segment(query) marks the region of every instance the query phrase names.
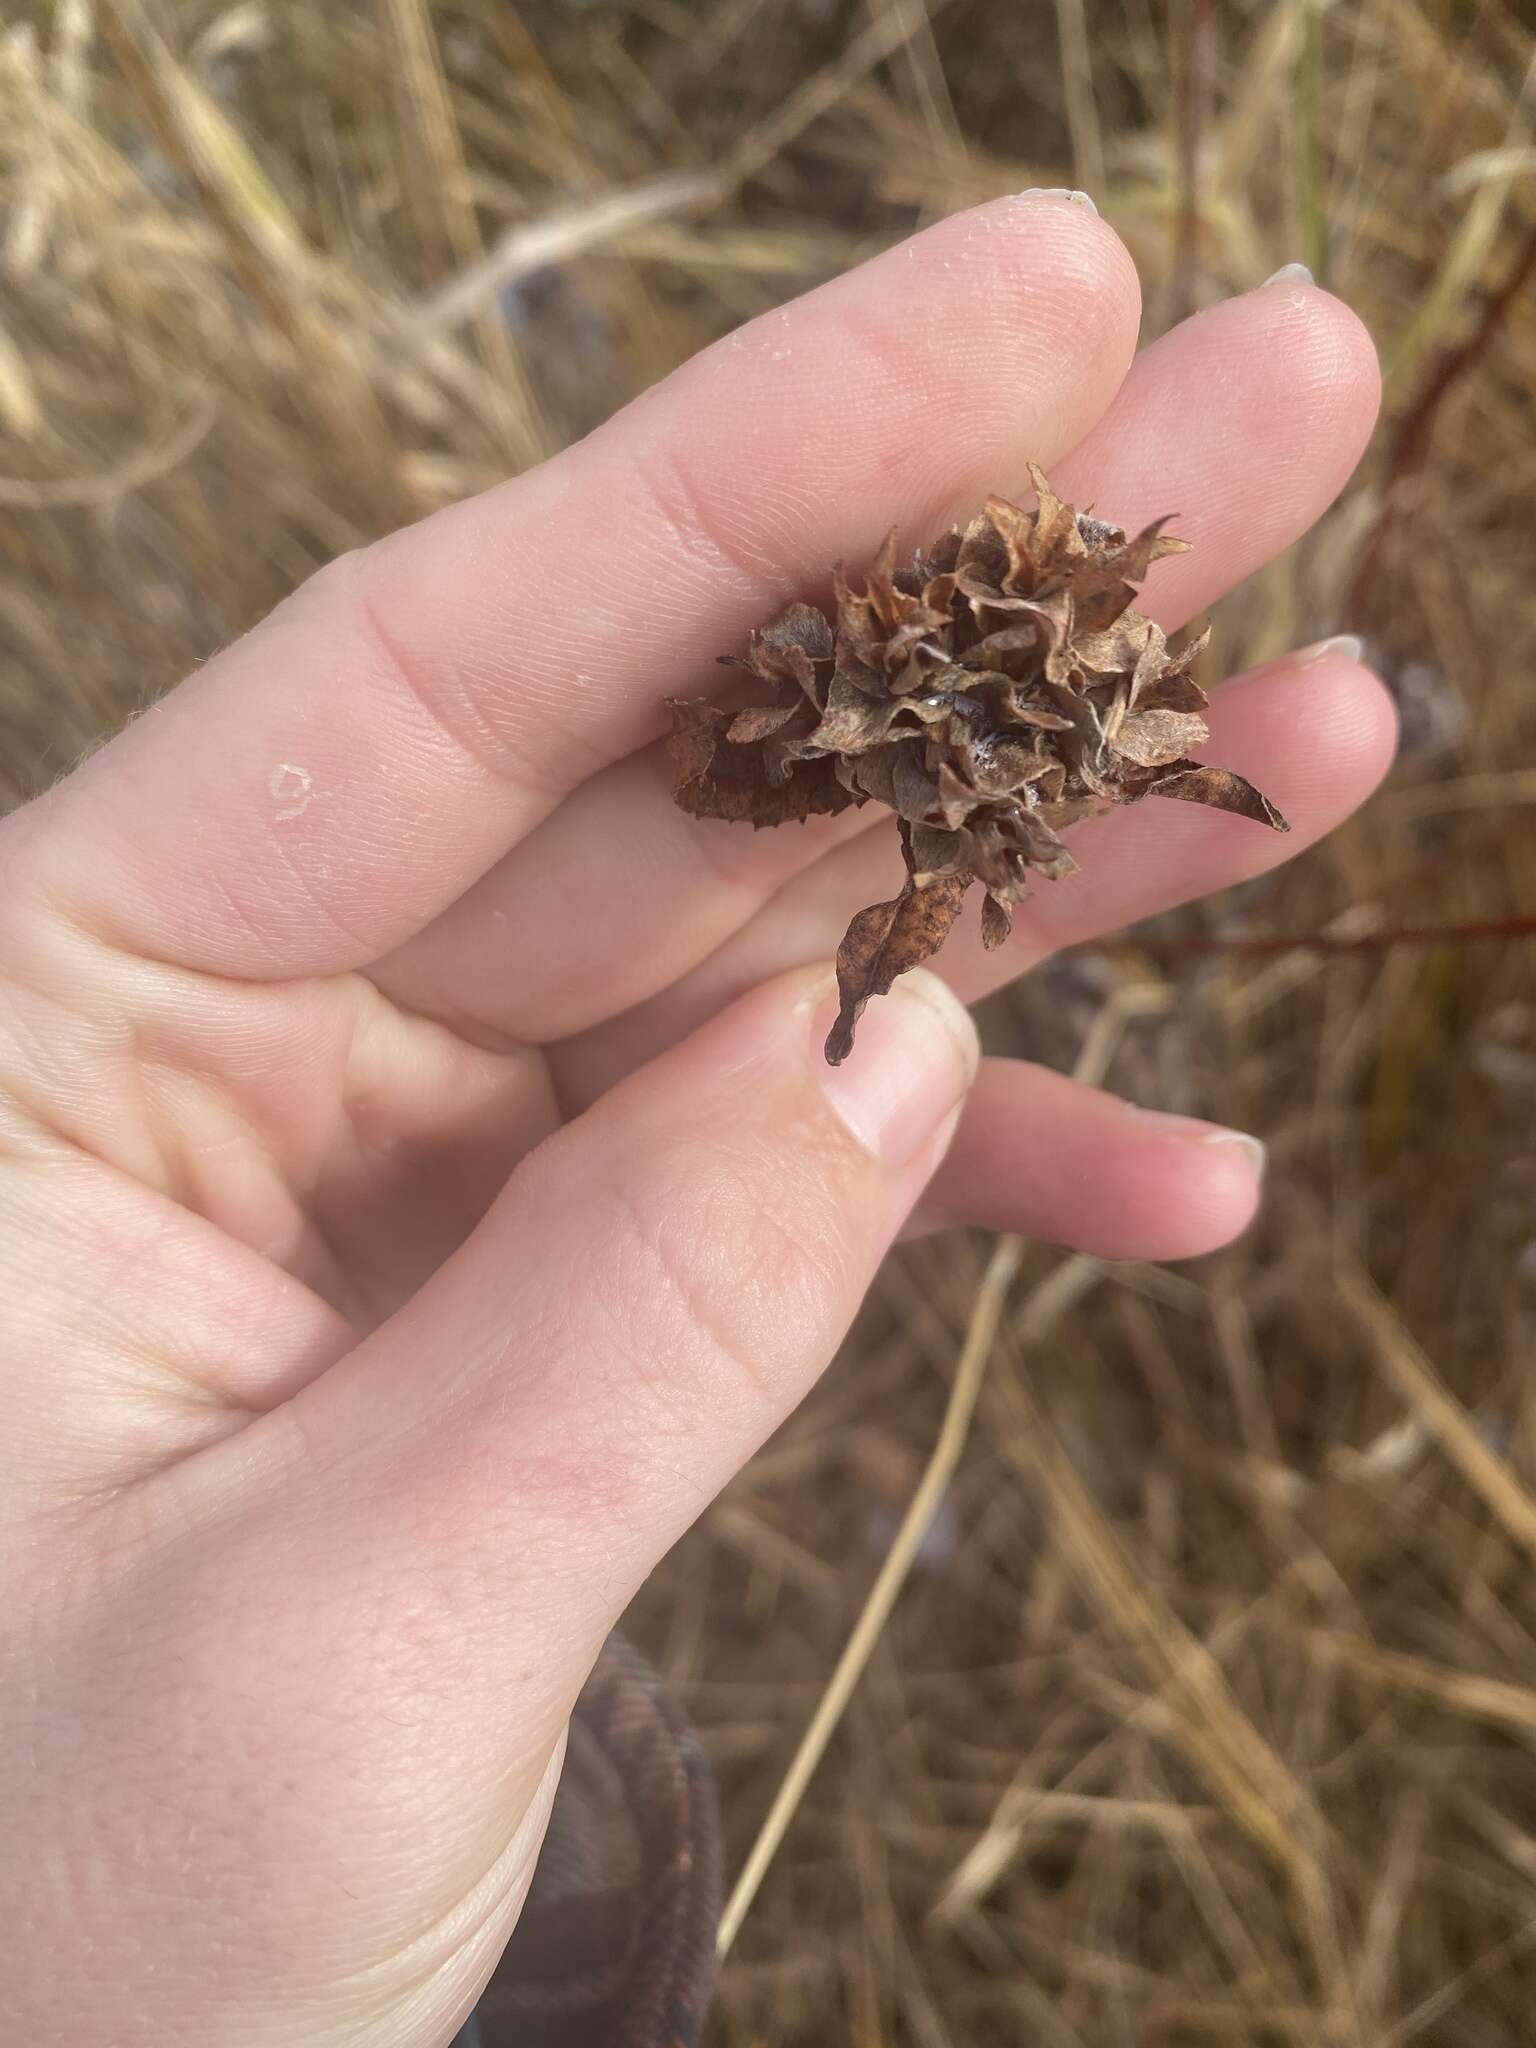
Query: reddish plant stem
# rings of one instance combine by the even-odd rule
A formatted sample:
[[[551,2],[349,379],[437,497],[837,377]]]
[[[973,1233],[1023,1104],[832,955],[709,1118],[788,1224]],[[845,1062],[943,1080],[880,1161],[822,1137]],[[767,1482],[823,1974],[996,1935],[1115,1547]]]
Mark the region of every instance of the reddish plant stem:
[[[1507,318],[1536,274],[1536,227],[1532,225],[1504,280],[1489,298],[1479,319],[1462,341],[1445,348],[1426,370],[1417,393],[1399,416],[1389,438],[1385,463],[1381,512],[1365,542],[1352,580],[1346,617],[1360,617],[1387,538],[1406,510],[1404,484],[1421,473],[1427,463],[1437,419],[1449,394],[1487,352]]]

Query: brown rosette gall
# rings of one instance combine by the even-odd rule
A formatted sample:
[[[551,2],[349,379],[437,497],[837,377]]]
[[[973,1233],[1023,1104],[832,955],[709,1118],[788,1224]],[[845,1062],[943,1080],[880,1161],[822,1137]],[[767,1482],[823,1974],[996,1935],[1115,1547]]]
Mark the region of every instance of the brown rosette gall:
[[[1211,805],[1284,832],[1281,814],[1242,776],[1188,758],[1208,737],[1205,694],[1190,675],[1208,634],[1171,653],[1161,628],[1131,608],[1136,586],[1158,559],[1187,550],[1157,522],[1134,537],[1061,502],[1032,465],[1036,511],[993,497],[979,517],[898,569],[893,533],[858,591],[835,571],[836,627],[815,607],[796,602],[753,636],[747,658],[722,657],[768,686],[773,701],[733,712],[708,700],[672,700],[676,803],[695,816],[773,825],[876,801],[896,813],[907,878],[900,895],[855,915],[837,955],[841,1010],[825,1046],[832,1065],[848,1055],[863,1006],[943,945],[972,883],[983,885],[982,936],[989,949],[1003,943],[1033,873],[1059,880],[1077,866],[1059,834],[1085,816],[1153,794]]]

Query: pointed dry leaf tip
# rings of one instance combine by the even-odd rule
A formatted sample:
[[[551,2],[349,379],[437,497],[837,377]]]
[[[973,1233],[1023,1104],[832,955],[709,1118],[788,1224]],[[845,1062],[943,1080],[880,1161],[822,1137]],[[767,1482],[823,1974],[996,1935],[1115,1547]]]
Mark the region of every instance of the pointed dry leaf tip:
[[[971,878],[969,873],[931,879],[910,873],[898,897],[859,912],[854,918],[839,948],[836,962],[840,1004],[839,1014],[825,1044],[827,1062],[837,1066],[852,1048],[856,1023],[870,998],[888,993],[898,975],[925,962],[939,950],[957,918]]]
[[[1241,776],[1188,758],[1207,738],[1204,692],[1191,676],[1206,634],[1171,652],[1160,627],[1131,608],[1137,587],[1157,561],[1187,550],[1156,521],[1135,535],[1062,502],[1033,464],[1034,511],[993,496],[978,517],[901,566],[893,531],[862,577],[833,570],[834,620],[807,603],[792,604],[751,637],[746,655],[721,658],[762,685],[762,700],[728,709],[706,700],[671,700],[675,801],[694,816],[773,825],[874,802],[896,813],[907,879],[899,895],[854,916],[837,958],[841,1010],[825,1049],[833,1065],[848,1055],[863,1006],[944,944],[972,882],[983,885],[982,938],[988,948],[1003,944],[1033,874],[1059,880],[1077,866],[1059,835],[1082,817],[1153,794],[1203,804],[1284,831],[1285,819]]]

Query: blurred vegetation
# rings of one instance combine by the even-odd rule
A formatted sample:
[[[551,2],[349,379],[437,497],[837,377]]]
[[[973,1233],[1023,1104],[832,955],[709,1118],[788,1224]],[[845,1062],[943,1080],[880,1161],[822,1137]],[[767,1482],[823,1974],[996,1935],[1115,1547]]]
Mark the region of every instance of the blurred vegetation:
[[[974,1432],[899,1604],[732,1953],[713,2030],[719,2044],[868,2043],[1513,2048],[1536,2037],[1536,1404],[1530,1367],[1536,1271],[1536,543],[1536,9],[1496,0],[860,0],[201,0],[14,0],[0,34],[0,766],[14,795],[33,792],[333,554],[551,453],[716,335],[958,205],[1028,185],[1086,185],[1141,265],[1150,332],[1301,257],[1363,313],[1387,367],[1387,413],[1367,464],[1316,534],[1219,608],[1217,656],[1230,668],[1332,630],[1358,630],[1403,705],[1406,743],[1392,784],[1351,827],[1274,878],[1056,963],[991,1009],[996,1037],[1068,1066],[1089,1041],[1127,1095],[1265,1133],[1273,1162],[1264,1219],[1240,1248],[1187,1268],[1104,1267],[1031,1248],[982,1387]],[[933,1443],[987,1248],[952,1236],[901,1253],[824,1386],[648,1588],[635,1623],[693,1709],[722,1776],[732,1865],[747,1853]]]

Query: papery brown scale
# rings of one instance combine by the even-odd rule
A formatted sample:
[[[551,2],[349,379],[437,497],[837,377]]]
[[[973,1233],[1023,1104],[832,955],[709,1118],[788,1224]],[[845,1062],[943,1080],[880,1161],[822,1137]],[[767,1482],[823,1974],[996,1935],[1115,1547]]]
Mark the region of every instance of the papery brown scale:
[[[834,762],[829,756],[792,764],[780,781],[773,779],[763,744],[733,744],[726,735],[733,714],[705,701],[690,703],[673,700],[674,718],[679,721],[671,742],[675,776],[674,797],[681,807],[698,817],[747,822],[759,827],[803,820],[813,814],[833,814],[865,799],[846,790],[837,779]]]
[[[836,672],[831,679],[824,715],[807,737],[817,747],[827,753],[860,753],[884,741],[900,706],[888,697],[878,700],[854,685],[843,672]]]
[[[757,635],[758,643],[776,649],[798,648],[814,661],[831,658],[833,650],[832,630],[824,614],[812,605],[797,602],[791,604]]]
[[[901,749],[895,759],[892,780],[895,808],[900,816],[913,823],[922,822],[937,811],[940,799],[937,776],[928,771],[923,758],[926,748],[919,743]]]
[[[1005,943],[1011,934],[1012,925],[1011,910],[1007,904],[988,892],[983,900],[982,915],[982,931],[983,943],[987,950],[993,950]]]
[[[1232,771],[1184,760],[1153,784],[1152,792],[1160,796],[1195,802],[1245,817],[1281,832],[1289,832],[1289,824],[1270,801],[1247,780]]]
[[[1193,713],[1154,709],[1131,713],[1121,721],[1112,741],[1115,753],[1140,766],[1162,766],[1180,761],[1191,747],[1204,744],[1209,739],[1209,730],[1202,718]]]
[[[726,732],[726,737],[732,744],[749,745],[779,731],[797,715],[797,706],[783,707],[758,707],[745,710],[734,716]]]
[[[1040,468],[1031,462],[1027,470],[1037,497],[1037,509],[1030,523],[1027,554],[1037,573],[1055,564],[1063,557],[1083,555],[1086,551],[1074,510],[1056,496]],[[987,507],[990,514],[994,505],[1005,506],[1010,514],[1018,510],[999,500],[992,500]]]
[[[972,835],[964,828],[952,829],[915,824],[911,833],[911,848],[915,874],[922,877],[948,877],[971,872],[974,859],[974,843]]]
[[[895,782],[896,765],[903,752],[903,743],[896,742],[872,749],[867,753],[847,760],[847,771],[853,787],[894,812],[900,807]]]
[[[1116,676],[1138,669],[1145,657],[1158,663],[1166,644],[1163,635],[1150,619],[1132,613],[1123,616],[1111,626],[1099,632],[1082,631],[1074,635],[1074,653],[1080,667],[1097,675]]]
[[[1209,702],[1206,692],[1186,674],[1165,672],[1137,691],[1136,702],[1139,709],[1203,710]]]

